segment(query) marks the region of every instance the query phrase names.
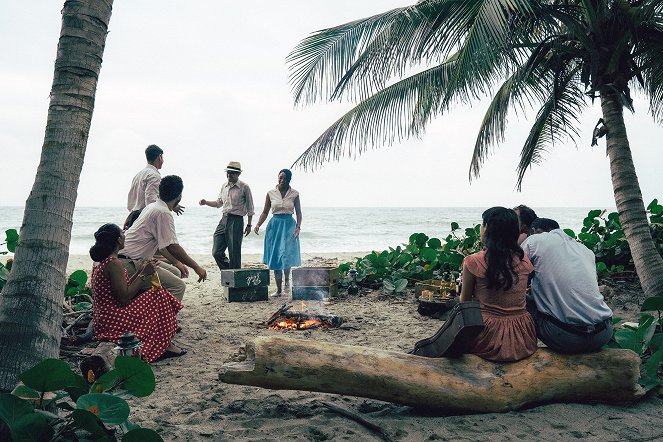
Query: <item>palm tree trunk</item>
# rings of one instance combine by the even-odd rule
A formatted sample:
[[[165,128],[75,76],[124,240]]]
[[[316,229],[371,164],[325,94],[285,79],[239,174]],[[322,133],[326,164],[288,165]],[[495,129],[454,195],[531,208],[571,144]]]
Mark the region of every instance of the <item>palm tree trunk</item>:
[[[607,128],[607,154],[609,158],[615,200],[620,219],[643,290],[646,296],[663,296],[663,260],[656,248],[651,234],[639,184],[632,157],[623,116],[623,107],[613,90],[601,90],[601,103],[604,123]]]
[[[66,0],[62,12],[62,26],[58,47],[44,142],[40,162],[32,190],[27,200],[18,243],[10,276],[0,296],[0,390],[11,390],[15,385],[19,374],[44,359],[58,356],[61,332],[63,297],[74,208],[91,123],[96,91],[113,0]]]

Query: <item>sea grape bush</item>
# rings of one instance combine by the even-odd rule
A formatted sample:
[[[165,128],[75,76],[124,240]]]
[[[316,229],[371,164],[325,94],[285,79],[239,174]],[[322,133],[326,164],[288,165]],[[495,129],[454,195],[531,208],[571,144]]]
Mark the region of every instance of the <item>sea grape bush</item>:
[[[601,277],[626,270],[633,270],[634,267],[629,247],[617,212],[612,212],[606,215],[606,210],[591,210],[583,221],[582,229],[577,235],[572,229],[563,229],[570,236],[578,240],[594,252],[596,259],[597,272]],[[655,198],[647,207],[651,232],[658,251],[663,255],[663,207]]]
[[[115,368],[102,376],[91,386],[78,374],[74,373],[66,362],[56,359],[47,359],[20,375],[21,384],[10,394],[0,394],[0,441],[74,441],[78,440],[117,441],[116,429],[120,429],[123,442],[139,441],[150,442],[163,440],[154,430],[141,428],[129,420],[130,408],[122,396],[131,395],[138,397],[148,396],[155,390],[155,379],[151,367],[140,359],[118,356],[115,360]]]
[[[357,283],[362,286],[376,288],[382,286],[388,293],[399,293],[403,291],[408,282],[414,282],[429,279],[449,279],[458,277],[465,256],[480,250],[479,225],[471,228],[462,229],[455,221],[451,226],[451,233],[445,238],[444,243],[438,238],[431,238],[423,233],[415,233],[411,235],[407,244],[379,252],[375,251],[361,258],[357,258],[356,262],[347,262],[339,265],[339,272],[344,276],[353,266],[357,272]]]
[[[344,283],[348,283],[347,272],[353,266],[357,272],[357,283],[365,287],[378,288],[387,278],[389,287],[386,291],[391,291],[392,282],[404,279],[409,283],[429,279],[448,279],[457,277],[461,270],[464,257],[481,249],[479,225],[463,229],[456,222],[452,222],[450,234],[442,241],[437,238],[430,238],[423,233],[415,233],[411,235],[407,244],[379,252],[375,251],[352,262],[342,263],[339,267],[339,272],[346,277]],[[606,215],[606,210],[590,210],[584,220],[580,232],[576,234],[572,229],[563,229],[567,234],[592,250],[596,257],[597,273],[602,277],[627,270],[633,271],[634,267],[629,247],[617,213],[613,212]],[[652,236],[659,251],[663,256],[663,207],[655,198],[647,207]]]

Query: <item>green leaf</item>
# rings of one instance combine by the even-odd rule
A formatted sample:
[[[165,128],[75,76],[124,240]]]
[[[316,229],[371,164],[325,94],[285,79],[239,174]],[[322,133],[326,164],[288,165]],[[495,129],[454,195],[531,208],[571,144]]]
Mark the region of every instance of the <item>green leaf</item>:
[[[658,201],[655,197],[655,199],[653,199],[647,207],[647,210],[651,210],[654,207],[658,205]]]
[[[429,247],[436,250],[441,248],[442,242],[437,238],[430,238],[427,243]]]
[[[65,297],[71,297],[76,295],[80,292],[80,288],[78,287],[70,287],[65,289]]]
[[[573,230],[569,229],[563,229],[564,232],[569,236],[574,239],[576,238],[576,234]]]
[[[384,279],[383,282],[383,289],[389,292],[393,292],[395,291],[395,287],[394,283],[390,280],[388,279]]]
[[[422,247],[420,250],[420,254],[421,258],[425,260],[428,263],[432,262],[437,256],[437,250],[429,247]]]
[[[83,429],[95,436],[104,439],[109,438],[107,432],[97,415],[89,411],[81,409],[76,409],[70,414],[76,424]]]
[[[415,240],[414,242],[416,246],[420,248],[424,246],[429,238],[428,236],[423,233],[419,233],[415,234]]]
[[[5,231],[6,235],[6,239],[5,239],[7,250],[8,250],[14,254],[15,250],[19,237],[18,232],[14,229],[9,229]]]
[[[395,291],[399,293],[404,291],[407,286],[408,282],[406,279],[399,279],[395,281]]]
[[[40,397],[40,393],[37,391],[24,385],[18,385],[12,392],[12,394],[21,398],[26,399],[37,399]]]
[[[16,422],[19,419],[34,412],[34,407],[29,401],[22,399],[12,394],[6,393],[0,393],[0,419],[11,428]]]
[[[596,270],[599,275],[600,275],[604,274],[607,270],[607,265],[603,262],[600,261],[596,263]]]
[[[621,348],[633,350],[635,352],[639,355],[642,355],[642,342],[636,330],[626,328],[618,330],[614,333],[614,338]]]
[[[405,253],[401,254],[398,260],[398,263],[402,265],[405,265],[412,261],[413,259],[412,255],[408,253]]]
[[[73,306],[73,310],[76,311],[83,311],[90,310],[92,307],[92,303],[88,302],[79,302]]]
[[[73,284],[71,285],[76,285],[81,288],[84,287],[87,282],[88,278],[86,272],[82,270],[75,270],[69,277],[69,282]]]
[[[10,426],[12,439],[15,441],[35,442],[50,441],[54,434],[54,430],[48,423],[45,417],[40,414],[35,413],[26,415],[17,420],[11,428]]]
[[[459,229],[460,227],[458,223],[456,222],[452,222],[451,225],[451,230],[454,231]]]
[[[130,411],[129,406],[125,400],[107,393],[90,393],[80,397],[76,403],[77,410],[85,410],[97,415],[102,422],[107,425],[118,425],[122,423],[128,418]]]
[[[70,386],[75,386],[79,384],[76,374],[72,371],[67,363],[61,360],[55,359],[45,359],[32,368],[21,374],[19,378],[25,385],[40,392],[49,392],[61,390]]]
[[[652,355],[644,366],[644,374],[640,381],[646,391],[663,384],[662,380],[658,378],[657,373],[660,366],[663,360],[663,350],[658,350]]]
[[[655,333],[652,337],[649,343],[651,349],[655,352],[659,350],[663,349],[663,333]]]
[[[149,429],[142,428],[138,428],[130,431],[125,434],[122,439],[122,442],[163,442],[163,440],[158,433],[153,430]]]
[[[642,304],[641,311],[663,311],[663,297],[657,296],[653,296],[646,299]]]
[[[112,371],[117,371],[123,381],[123,387],[131,394],[137,397],[144,397],[149,395],[154,391],[156,384],[154,374],[151,368],[148,364],[137,358],[122,356],[118,356],[115,360],[115,369]]]
[[[600,216],[603,211],[598,209],[594,209],[596,210],[590,210],[592,211],[588,212],[587,218],[593,219],[599,216]]]

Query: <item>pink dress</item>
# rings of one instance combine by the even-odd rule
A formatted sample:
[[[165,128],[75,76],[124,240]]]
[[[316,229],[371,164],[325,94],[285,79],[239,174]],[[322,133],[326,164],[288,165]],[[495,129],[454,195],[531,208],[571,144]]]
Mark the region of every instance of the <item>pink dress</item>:
[[[463,266],[476,277],[476,285],[474,295],[474,299],[480,302],[482,315],[486,327],[473,343],[468,351],[485,359],[499,362],[516,361],[532,355],[537,349],[537,341],[534,321],[525,308],[525,297],[528,279],[528,275],[533,271],[533,267],[526,255],[521,262],[518,257],[514,257],[514,266],[518,279],[508,291],[487,288],[485,250],[464,258]]]
[[[163,288],[153,288],[136,296],[125,306],[121,306],[111,292],[110,281],[103,272],[105,268],[115,257],[110,256],[94,267],[92,271],[92,283],[94,307],[93,312],[93,319],[96,338],[100,341],[117,342],[121,335],[132,331],[142,343],[141,353],[146,362],[151,362],[159,358],[165,351],[171,343],[176,333],[177,325],[176,315],[183,306],[170,292]],[[124,268],[125,279],[129,285],[129,276]]]

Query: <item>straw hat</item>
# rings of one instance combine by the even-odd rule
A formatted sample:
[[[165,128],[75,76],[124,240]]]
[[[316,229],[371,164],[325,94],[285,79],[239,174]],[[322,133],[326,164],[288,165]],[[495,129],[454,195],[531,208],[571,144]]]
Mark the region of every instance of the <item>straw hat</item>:
[[[236,172],[242,173],[240,162],[232,161],[231,160],[225,170],[225,171]]]

